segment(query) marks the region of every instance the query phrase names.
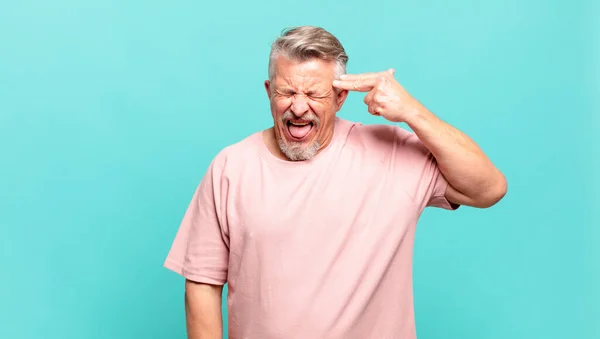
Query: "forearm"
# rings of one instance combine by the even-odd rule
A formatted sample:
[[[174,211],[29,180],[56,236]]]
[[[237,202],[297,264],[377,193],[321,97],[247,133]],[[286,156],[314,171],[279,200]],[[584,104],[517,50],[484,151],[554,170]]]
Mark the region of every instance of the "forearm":
[[[193,339],[221,339],[223,331],[222,322],[221,304],[222,300],[222,286],[217,286],[195,283],[190,281],[186,281],[185,306],[188,338]]]
[[[506,182],[504,176],[492,163],[477,144],[468,136],[454,127],[444,122],[418,103],[415,111],[408,119],[407,123],[423,143],[433,154],[442,173],[453,189],[457,191],[453,196],[459,196],[456,202],[481,207],[487,207],[492,205],[502,198],[506,190]]]
[[[445,195],[448,200],[457,204],[481,207],[489,207],[502,198],[506,190],[506,181],[504,177],[475,143],[466,135],[438,118],[411,96],[394,78],[394,69],[390,69],[384,72],[356,75],[345,74],[333,82],[333,86],[339,89],[368,92],[364,99],[370,113],[375,115],[379,115],[392,122],[406,122],[430,151],[436,159],[441,172],[449,183]]]

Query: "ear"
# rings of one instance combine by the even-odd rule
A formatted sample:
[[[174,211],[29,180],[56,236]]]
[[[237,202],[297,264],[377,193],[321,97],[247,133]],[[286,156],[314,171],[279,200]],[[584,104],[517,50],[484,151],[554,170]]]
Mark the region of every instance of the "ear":
[[[347,90],[343,90],[337,89],[336,92],[336,102],[337,108],[336,106],[337,111],[339,111],[344,103],[348,95],[349,91]]]
[[[268,98],[271,99],[271,95],[270,86],[271,85],[269,80],[266,80],[264,83],[265,88],[267,93]]]

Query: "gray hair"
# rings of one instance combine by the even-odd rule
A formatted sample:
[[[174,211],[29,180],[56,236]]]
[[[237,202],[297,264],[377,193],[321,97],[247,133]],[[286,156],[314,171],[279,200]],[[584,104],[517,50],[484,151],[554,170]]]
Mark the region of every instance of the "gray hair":
[[[285,29],[280,36],[272,43],[268,71],[269,79],[272,80],[275,74],[275,60],[282,55],[292,60],[303,61],[307,61],[311,59],[320,59],[328,61],[335,61],[336,65],[335,74],[336,78],[346,72],[346,65],[349,59],[340,41],[333,35],[324,29],[319,27],[309,26],[302,26]]]

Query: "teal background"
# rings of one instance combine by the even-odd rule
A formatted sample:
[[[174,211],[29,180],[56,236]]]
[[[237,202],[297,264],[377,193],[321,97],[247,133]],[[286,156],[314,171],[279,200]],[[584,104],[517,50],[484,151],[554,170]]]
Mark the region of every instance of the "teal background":
[[[284,27],[305,24],[324,26],[342,40],[350,56],[349,73],[377,71],[395,67],[397,79],[431,110],[475,139],[507,176],[510,190],[502,202],[490,210],[462,208],[455,213],[429,209],[423,216],[417,232],[414,269],[416,322],[419,339],[599,338],[600,241],[598,203],[599,60],[598,5],[589,2],[545,1],[394,1],[370,3],[364,1],[246,2],[53,0],[0,2],[0,273],[0,338],[111,338],[185,338],[182,278],[161,267],[188,202],[211,159],[221,148],[271,124],[264,84],[270,43]],[[339,116],[368,123],[384,122],[367,113],[360,94],[353,93]]]

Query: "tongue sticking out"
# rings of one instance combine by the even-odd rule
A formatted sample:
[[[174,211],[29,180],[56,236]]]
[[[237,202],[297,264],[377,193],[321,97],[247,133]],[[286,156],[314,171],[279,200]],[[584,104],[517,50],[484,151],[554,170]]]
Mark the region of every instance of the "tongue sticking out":
[[[298,126],[291,124],[290,124],[288,128],[290,133],[294,138],[301,139],[305,137],[310,131],[312,127],[312,125],[311,124],[307,124],[303,126]]]

